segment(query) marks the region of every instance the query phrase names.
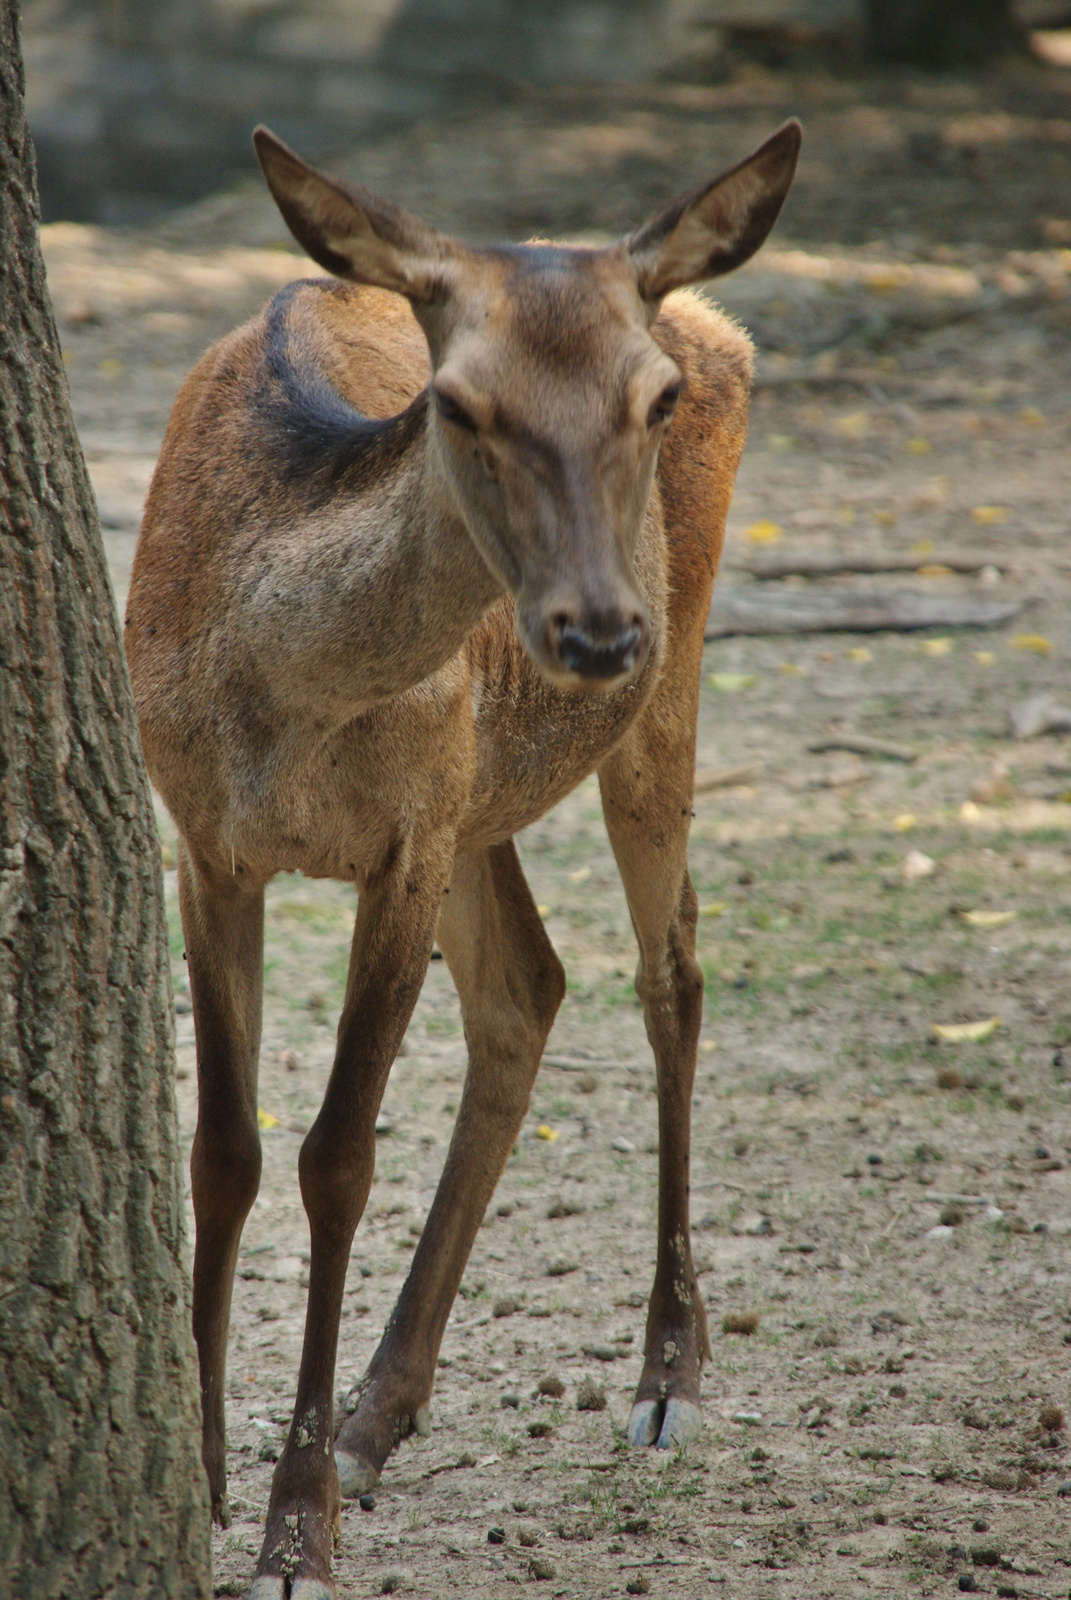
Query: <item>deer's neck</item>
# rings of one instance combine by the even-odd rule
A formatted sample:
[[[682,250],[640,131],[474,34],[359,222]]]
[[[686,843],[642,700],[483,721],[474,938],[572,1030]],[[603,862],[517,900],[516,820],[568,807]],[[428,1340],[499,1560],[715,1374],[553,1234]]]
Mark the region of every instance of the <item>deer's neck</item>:
[[[246,648],[255,651],[258,673],[270,686],[273,699],[324,732],[427,679],[455,655],[502,590],[475,547],[437,472],[423,410],[417,424],[402,429],[400,438],[381,433],[364,460],[357,459],[342,472],[332,492],[316,504],[315,477],[305,480],[305,512],[276,544],[238,611],[243,616]]]

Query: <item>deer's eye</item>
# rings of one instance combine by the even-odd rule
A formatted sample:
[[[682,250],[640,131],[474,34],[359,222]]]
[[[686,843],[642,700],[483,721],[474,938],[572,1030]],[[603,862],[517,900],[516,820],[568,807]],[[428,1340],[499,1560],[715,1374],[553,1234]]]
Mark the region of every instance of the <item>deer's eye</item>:
[[[477,433],[477,423],[459,402],[445,392],[435,388],[433,392],[436,407],[443,420],[473,434]]]
[[[679,381],[666,387],[651,408],[648,419],[648,426],[653,427],[659,424],[666,424],[671,420],[682,392],[683,383]]]

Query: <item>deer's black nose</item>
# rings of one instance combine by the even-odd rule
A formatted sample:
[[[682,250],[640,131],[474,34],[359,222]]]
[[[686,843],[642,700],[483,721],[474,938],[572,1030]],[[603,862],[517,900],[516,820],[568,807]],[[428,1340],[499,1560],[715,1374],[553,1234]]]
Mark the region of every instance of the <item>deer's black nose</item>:
[[[644,634],[642,623],[637,620],[610,638],[597,638],[583,628],[570,624],[561,628],[558,637],[558,656],[563,667],[585,679],[598,680],[614,679],[632,673],[635,669]]]

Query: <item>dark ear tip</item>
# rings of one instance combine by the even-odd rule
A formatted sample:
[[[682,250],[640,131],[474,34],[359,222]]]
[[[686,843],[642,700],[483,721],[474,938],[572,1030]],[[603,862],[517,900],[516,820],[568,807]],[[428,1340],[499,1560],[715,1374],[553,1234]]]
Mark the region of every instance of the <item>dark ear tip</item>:
[[[258,124],[253,132],[252,139],[254,149],[261,167],[266,172],[268,163],[280,157],[302,165],[298,156],[288,145],[263,124]]]
[[[778,128],[767,142],[767,148],[773,147],[778,148],[786,155],[797,156],[802,144],[803,131],[801,122],[798,118],[794,117],[789,119]]]

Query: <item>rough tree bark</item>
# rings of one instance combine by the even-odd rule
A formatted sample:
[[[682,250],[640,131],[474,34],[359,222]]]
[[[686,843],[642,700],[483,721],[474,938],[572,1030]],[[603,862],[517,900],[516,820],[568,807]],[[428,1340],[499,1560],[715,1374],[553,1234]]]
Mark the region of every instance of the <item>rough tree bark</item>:
[[[73,423],[40,254],[34,165],[24,115],[16,0],[0,0],[0,1594],[24,1600],[195,1600],[210,1593],[207,1491],[199,1456],[198,1406],[183,1254],[182,1180],[172,1086],[173,1050],[166,933],[156,832],[94,504]]]
[[[878,60],[938,69],[975,66],[1025,46],[1025,33],[1013,14],[1012,0],[864,0],[867,40],[871,54]]]

